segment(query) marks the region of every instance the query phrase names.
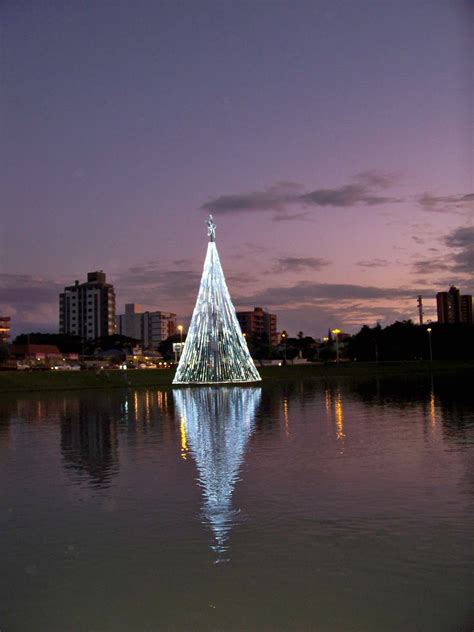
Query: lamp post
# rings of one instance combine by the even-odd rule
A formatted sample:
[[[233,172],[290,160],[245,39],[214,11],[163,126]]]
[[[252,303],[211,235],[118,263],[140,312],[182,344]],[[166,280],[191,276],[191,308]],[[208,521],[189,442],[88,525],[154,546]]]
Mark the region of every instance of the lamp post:
[[[338,336],[341,332],[341,330],[337,328],[333,329],[330,331],[335,335],[336,345],[336,362],[339,363],[339,351]]]
[[[433,360],[432,352],[431,333],[432,329],[430,326],[427,330],[429,342],[430,360],[431,363]]]
[[[286,346],[287,332],[284,330],[281,334],[281,338],[283,342],[284,352],[284,363],[286,366],[287,351]]]

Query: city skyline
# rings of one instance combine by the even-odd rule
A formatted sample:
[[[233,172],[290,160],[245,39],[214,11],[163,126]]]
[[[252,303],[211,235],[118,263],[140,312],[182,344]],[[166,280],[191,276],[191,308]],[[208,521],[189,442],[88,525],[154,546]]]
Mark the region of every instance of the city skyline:
[[[145,310],[173,311],[187,325],[196,296],[205,255],[205,217],[212,211],[217,223],[217,241],[231,296],[237,311],[263,307],[278,315],[279,328],[321,337],[331,325],[353,333],[364,324],[389,323],[402,318],[417,320],[416,296],[422,294],[426,320],[436,320],[436,293],[452,285],[474,294],[474,245],[472,163],[469,135],[472,100],[469,71],[472,47],[468,38],[473,9],[467,1],[383,5],[363,0],[354,2],[252,2],[147,3],[89,6],[69,2],[37,8],[33,2],[4,6],[2,51],[4,95],[1,105],[3,148],[7,159],[0,175],[5,215],[1,225],[0,313],[11,317],[13,336],[24,331],[57,331],[59,292],[90,270],[104,270],[117,292],[117,311],[122,313],[125,303],[140,303]]]

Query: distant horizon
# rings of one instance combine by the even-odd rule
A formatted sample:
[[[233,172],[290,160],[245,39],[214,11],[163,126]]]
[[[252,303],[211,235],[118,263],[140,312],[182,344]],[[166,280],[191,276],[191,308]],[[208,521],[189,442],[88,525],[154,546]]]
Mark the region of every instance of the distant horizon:
[[[141,303],[135,302],[129,302],[140,309],[140,313],[147,311],[158,311],[176,313],[176,324],[183,324],[186,333],[191,319],[191,314],[183,318],[173,310],[146,310]],[[12,327],[11,339],[15,338],[20,335],[24,335],[36,333],[41,334],[60,334],[59,329],[59,322],[57,328],[13,332],[14,328]],[[382,324],[378,321],[375,323],[363,323],[352,331],[341,331],[341,333],[354,335],[364,326],[368,326],[372,327]],[[425,306],[425,297],[423,297],[423,325],[427,325],[431,323],[438,324],[437,315],[435,320],[426,317]],[[326,331],[320,335],[316,336],[303,332],[304,336],[309,336],[316,339],[322,339],[333,326],[329,325]],[[106,271],[102,270],[91,270],[86,273],[86,280],[76,279],[69,286],[73,286],[77,280],[81,284],[87,280],[87,274],[94,272],[103,272],[107,275]],[[236,309],[237,312],[246,311],[252,311],[256,308],[260,308],[263,306],[257,305],[240,309]],[[412,320],[415,324],[419,324],[419,313],[417,310],[417,316],[416,320],[412,318],[400,319],[398,321],[407,321]],[[290,337],[296,338],[302,330],[298,328],[295,334],[288,332]],[[125,314],[125,304],[122,312],[116,311],[116,317]],[[277,318],[277,331],[280,332],[285,330],[278,325],[278,314],[276,314]],[[384,323],[384,327],[395,323],[398,320],[388,323]],[[461,294],[465,294],[461,288],[457,288]],[[439,292],[449,291],[450,287],[446,290],[439,290]],[[270,311],[263,307],[264,311]],[[107,284],[109,282],[106,276]],[[0,316],[6,316],[1,313]],[[436,303],[436,295],[434,299]],[[114,285],[114,292],[116,291]]]

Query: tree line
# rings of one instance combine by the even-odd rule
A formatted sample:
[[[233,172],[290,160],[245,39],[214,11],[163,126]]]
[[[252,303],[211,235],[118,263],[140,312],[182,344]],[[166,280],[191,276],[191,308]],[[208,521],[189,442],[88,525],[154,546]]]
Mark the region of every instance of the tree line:
[[[339,346],[339,356],[341,360],[365,361],[393,361],[432,360],[474,360],[474,326],[465,324],[445,324],[433,323],[425,325],[416,325],[409,319],[383,327],[379,324],[373,327],[365,325],[354,335],[347,340],[341,341],[330,335],[322,342],[300,332],[296,337],[286,337],[276,346],[272,345],[267,335],[257,337],[247,336],[246,340],[250,351],[255,360],[273,359],[284,359],[291,360],[297,357],[301,357],[310,361],[333,361],[336,357],[336,347]],[[130,353],[133,347],[141,342],[137,340],[118,335],[108,336],[93,342],[83,342],[79,337],[57,334],[32,333],[19,335],[14,342],[18,344],[54,344],[64,353],[93,354],[95,350],[107,351],[112,349]],[[173,359],[172,343],[180,341],[180,335],[174,335],[159,345],[158,350],[166,359]],[[8,351],[5,347],[4,357],[8,355]]]

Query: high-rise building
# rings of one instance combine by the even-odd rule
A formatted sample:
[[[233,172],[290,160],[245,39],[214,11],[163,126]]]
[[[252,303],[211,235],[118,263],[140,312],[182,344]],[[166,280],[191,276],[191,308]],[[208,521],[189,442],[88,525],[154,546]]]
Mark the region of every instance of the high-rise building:
[[[126,336],[140,340],[144,349],[156,349],[162,341],[175,334],[176,330],[176,314],[167,312],[157,311],[141,311],[141,306],[133,303],[125,305],[125,314],[118,315],[116,321],[118,334]]]
[[[472,295],[461,295],[460,300],[460,314],[461,318],[460,322],[463,323],[474,324],[473,315],[473,300]]]
[[[274,345],[278,344],[277,325],[277,316],[264,311],[261,307],[255,307],[253,311],[241,311],[237,312],[237,316],[241,329],[244,334],[258,339],[267,336],[270,343]]]
[[[119,335],[125,336],[142,341],[142,323],[141,325],[142,317],[141,306],[135,303],[125,304],[125,313],[116,316],[116,330]]]
[[[74,285],[65,288],[59,299],[59,329],[60,333],[80,336],[84,340],[92,340],[115,333],[115,295],[113,285],[106,283],[106,275],[102,270],[88,273],[86,283],[80,283],[77,279]]]
[[[472,295],[461,295],[458,288],[451,286],[448,292],[440,292],[436,294],[438,322],[446,324],[453,324],[462,323],[473,324],[473,314]]]
[[[146,349],[156,349],[160,343],[176,333],[176,314],[162,311],[145,311],[142,316],[142,335],[143,347]]]
[[[10,317],[0,316],[0,344],[8,344],[10,335]]]

